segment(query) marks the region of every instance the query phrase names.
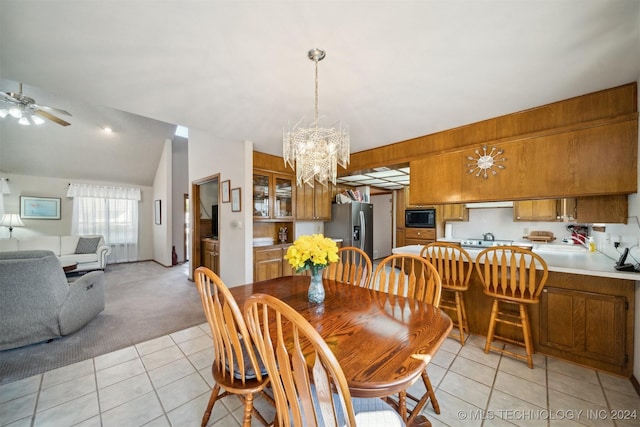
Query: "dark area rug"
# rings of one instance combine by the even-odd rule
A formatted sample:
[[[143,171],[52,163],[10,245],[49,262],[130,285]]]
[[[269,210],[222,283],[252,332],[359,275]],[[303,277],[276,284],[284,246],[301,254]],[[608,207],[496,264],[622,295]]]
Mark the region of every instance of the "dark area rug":
[[[10,350],[0,351],[0,384],[4,384],[104,354],[206,322],[196,285],[188,279],[188,264],[168,268],[151,261],[145,262],[108,265],[105,274],[105,310],[78,332],[49,342],[35,344]]]

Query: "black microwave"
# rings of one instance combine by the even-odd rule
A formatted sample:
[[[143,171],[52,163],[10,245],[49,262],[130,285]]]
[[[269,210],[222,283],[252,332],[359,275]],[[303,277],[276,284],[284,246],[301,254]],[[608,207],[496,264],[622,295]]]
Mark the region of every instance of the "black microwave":
[[[426,209],[419,209],[405,210],[405,226],[413,228],[436,228],[436,212],[435,208],[428,208]]]

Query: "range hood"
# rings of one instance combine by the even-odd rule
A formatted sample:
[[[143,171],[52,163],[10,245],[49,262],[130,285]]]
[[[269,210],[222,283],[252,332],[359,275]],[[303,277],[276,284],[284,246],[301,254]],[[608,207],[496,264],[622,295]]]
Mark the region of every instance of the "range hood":
[[[513,208],[513,201],[498,201],[494,202],[487,202],[465,203],[465,207],[470,209],[477,208],[508,208],[506,207]]]

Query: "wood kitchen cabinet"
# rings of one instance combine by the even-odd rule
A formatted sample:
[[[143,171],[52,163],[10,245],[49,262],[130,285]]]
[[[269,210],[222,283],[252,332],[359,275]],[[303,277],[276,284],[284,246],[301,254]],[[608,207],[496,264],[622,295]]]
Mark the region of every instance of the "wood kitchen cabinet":
[[[285,255],[290,244],[285,245],[278,245],[262,247],[254,247],[254,281],[261,281],[294,274],[293,270],[289,263],[284,258]]]
[[[333,192],[332,183],[325,186],[315,182],[314,188],[308,185],[296,186],[296,220],[314,220],[331,221],[331,204]]]
[[[294,177],[290,175],[272,172],[266,170],[254,169],[253,176],[253,212],[254,220],[269,220],[288,221],[293,220],[294,214],[293,210],[295,205],[295,194],[293,187]]]
[[[405,230],[404,228],[396,228],[396,243],[395,247],[401,247],[406,245]]]
[[[576,198],[576,221],[583,223],[627,223],[628,215],[628,195],[611,195],[609,196],[582,197]]]
[[[505,159],[504,169],[493,168],[486,179],[468,171],[477,169],[479,145],[461,147],[410,161],[410,174],[412,196],[411,203],[435,204],[505,200],[520,200],[545,198],[586,197],[607,194],[631,194],[637,192],[637,168],[638,124],[637,113],[594,126],[589,124],[562,127],[553,132],[543,132],[523,138],[503,139],[498,138],[485,144],[489,150],[494,148],[504,150],[500,157]]]
[[[622,367],[625,363],[625,317],[627,304],[625,297],[619,296],[549,287],[544,288],[540,301],[540,345],[612,365]]]
[[[421,204],[411,203],[410,194],[410,186],[405,186],[403,192],[404,208],[409,209],[415,209],[429,207],[433,207],[433,205],[427,205]]]
[[[558,221],[560,216],[559,205],[561,201],[556,199],[544,199],[540,200],[532,200],[514,201],[513,216],[514,221]]]
[[[447,222],[454,221],[469,221],[469,209],[463,204],[444,204],[446,205],[441,205],[441,209],[438,211],[441,213],[441,217],[436,219],[439,221],[443,221]]]
[[[201,263],[203,266],[208,268],[218,275],[220,274],[219,252],[219,242],[220,241],[208,238],[206,238],[201,240],[202,256]]]
[[[531,322],[534,326],[533,335],[535,349],[545,354],[565,359],[577,363],[628,377],[632,374],[634,338],[633,334],[635,306],[634,294],[635,281],[629,280],[555,272],[549,272],[547,283],[540,297],[539,310],[530,310]]]
[[[527,200],[515,201],[513,215],[514,221],[573,221],[583,223],[626,223],[628,215],[628,195],[610,195],[608,196],[600,196],[556,199]]]
[[[404,231],[405,241],[405,245],[424,245],[435,242],[436,238],[436,228],[405,228]]]

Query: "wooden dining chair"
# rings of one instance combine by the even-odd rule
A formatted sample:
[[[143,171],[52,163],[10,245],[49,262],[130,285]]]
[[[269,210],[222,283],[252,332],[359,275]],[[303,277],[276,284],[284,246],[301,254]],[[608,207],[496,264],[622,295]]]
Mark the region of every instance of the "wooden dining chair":
[[[370,283],[370,288],[383,292],[418,299],[439,308],[442,285],[440,276],[434,265],[419,255],[407,254],[393,254],[383,259],[377,267]],[[401,413],[409,412],[406,406],[406,399],[408,398],[416,403],[407,419],[410,424],[429,400],[435,412],[440,415],[440,408],[425,366],[422,374],[422,378],[426,391],[422,398],[403,391],[398,397],[398,404],[401,409]]]
[[[534,351],[531,334],[531,328],[527,308],[531,304],[537,304],[548,277],[548,267],[543,258],[527,249],[514,246],[496,246],[482,250],[476,258],[475,267],[483,285],[484,293],[493,299],[488,332],[484,351],[488,354],[491,349],[526,361],[529,368],[533,368],[533,355]],[[496,323],[501,323],[521,328],[524,342],[496,334]],[[494,339],[525,347],[526,356],[514,352],[507,349],[491,346]],[[518,311],[507,311],[500,308],[510,304],[518,306]]]
[[[468,252],[457,244],[442,242],[434,242],[424,246],[420,255],[432,263],[436,268],[440,276],[442,283],[442,295],[439,307],[447,312],[451,315],[454,325],[458,328],[460,344],[464,345],[466,339],[465,334],[469,335],[469,327],[464,302],[464,298],[463,293],[468,290],[470,277],[473,270],[473,262]]]
[[[212,271],[205,267],[200,267],[195,270],[195,281],[202,300],[203,308],[212,334],[214,354],[214,360],[212,366],[212,373],[215,383],[206,409],[202,419],[202,427],[206,426],[216,401],[231,395],[237,395],[244,404],[243,427],[250,427],[252,414],[265,426],[270,425],[253,405],[254,395],[260,394],[268,401],[273,403],[271,397],[263,391],[269,381],[261,361],[256,354],[242,314],[233,297],[221,279]]]
[[[276,406],[276,426],[360,426],[364,425],[387,426],[403,426],[404,424],[398,413],[381,399],[371,398],[352,399],[346,378],[338,361],[326,342],[309,322],[289,305],[274,296],[258,293],[248,298],[244,306],[246,324],[268,372]]]
[[[372,267],[372,263],[366,252],[356,247],[343,247],[338,250],[339,261],[335,263],[331,263],[323,270],[323,277],[335,281],[362,287],[368,287],[369,281],[373,271]]]

